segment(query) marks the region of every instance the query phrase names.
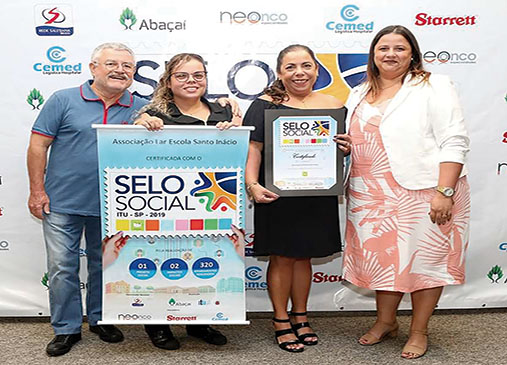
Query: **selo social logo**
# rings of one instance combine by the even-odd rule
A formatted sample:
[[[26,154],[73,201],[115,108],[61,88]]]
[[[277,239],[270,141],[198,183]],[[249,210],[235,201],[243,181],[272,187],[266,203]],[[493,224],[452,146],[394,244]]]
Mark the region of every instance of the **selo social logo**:
[[[368,54],[364,53],[336,54],[330,53],[328,54],[320,53],[316,55],[318,61],[319,71],[319,75],[314,86],[314,90],[334,96],[341,100],[346,100],[352,88],[358,85],[366,79],[366,69],[368,58]],[[263,93],[264,88],[272,83],[276,78],[274,70],[266,63],[260,60],[252,59],[254,60],[243,60],[238,62],[232,66],[225,76],[228,92],[206,94],[210,98],[227,97],[231,94],[242,100],[254,100]],[[142,93],[138,91],[134,91],[134,95],[145,98],[151,98],[153,91],[158,86],[158,81],[141,75],[145,75],[151,71],[147,71],[143,68],[148,68],[155,70],[164,66],[152,60],[141,60],[137,62],[137,70],[134,76],[134,80],[141,84],[146,84],[152,88],[151,94]],[[253,69],[259,70],[266,75],[266,84],[259,85],[258,92],[252,93],[241,90],[236,81],[237,76],[244,68],[248,68],[250,72],[254,72]]]
[[[171,21],[163,20],[156,20],[149,18],[139,20],[136,16],[133,10],[129,8],[125,8],[122,12],[119,19],[120,24],[124,27],[124,30],[154,31],[165,31],[169,32],[178,31],[182,31],[186,30],[186,20],[169,20]]]
[[[358,14],[360,9],[358,6],[351,4],[341,7],[340,14],[341,20],[331,20],[326,22],[325,26],[327,30],[333,31],[340,34],[347,33],[372,33],[374,28],[374,21],[366,22],[358,22],[359,16]]]
[[[36,34],[40,36],[71,36],[74,32],[72,17],[72,7],[69,5],[63,4],[56,6],[41,5],[35,5],[35,16]]]
[[[248,25],[255,25],[259,24],[266,25],[284,25],[288,24],[288,15],[285,13],[276,13],[264,12],[252,11],[248,12],[238,11],[234,12],[226,11],[220,11],[220,23]]]
[[[68,75],[81,74],[82,70],[82,63],[64,63],[67,59],[66,54],[66,50],[59,46],[54,46],[49,48],[46,52],[46,56],[49,62],[38,62],[33,65],[33,70],[37,72],[41,73],[45,75],[59,75],[63,74]]]

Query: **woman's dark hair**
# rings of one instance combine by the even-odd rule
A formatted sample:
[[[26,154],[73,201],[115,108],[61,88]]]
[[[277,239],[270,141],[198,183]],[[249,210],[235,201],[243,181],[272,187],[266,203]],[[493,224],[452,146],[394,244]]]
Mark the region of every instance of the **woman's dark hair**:
[[[289,98],[287,91],[281,80],[277,78],[272,84],[263,91],[266,95],[270,96],[275,104],[280,104],[288,100]],[[316,67],[318,67],[318,62],[313,51],[307,46],[298,44],[293,44],[283,49],[278,55],[277,60],[277,64],[276,69],[277,73],[281,73],[281,70],[283,59],[288,53],[299,50],[303,50],[309,54],[315,63]]]
[[[165,113],[169,113],[169,103],[174,100],[174,96],[170,87],[170,78],[174,70],[183,63],[195,59],[203,65],[204,71],[206,71],[206,67],[204,59],[200,55],[191,53],[181,53],[172,57],[166,65],[164,73],[161,76],[157,87],[154,92],[150,105],[159,110]]]
[[[369,89],[374,97],[379,94],[380,90],[379,77],[379,71],[374,61],[375,47],[382,36],[389,34],[398,34],[404,37],[411,47],[412,53],[412,58],[406,74],[410,74],[411,78],[418,77],[422,77],[420,82],[427,81],[430,75],[430,72],[425,71],[422,64],[422,55],[417,40],[411,31],[407,28],[401,25],[391,25],[384,28],[377,33],[371,43],[369,51],[369,55],[367,67],[367,81],[369,85]]]

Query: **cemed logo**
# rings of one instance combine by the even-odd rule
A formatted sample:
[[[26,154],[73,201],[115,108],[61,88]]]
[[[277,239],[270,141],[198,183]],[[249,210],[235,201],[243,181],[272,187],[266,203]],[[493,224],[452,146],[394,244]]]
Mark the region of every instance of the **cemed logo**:
[[[262,276],[262,269],[257,266],[251,266],[245,269],[245,276],[247,280],[245,282],[245,290],[263,290],[263,291],[267,290],[267,282],[261,280]]]
[[[10,246],[8,241],[4,240],[0,240],[0,251],[9,251],[9,246]]]
[[[216,321],[228,321],[229,319],[230,318],[226,317],[225,316],[222,312],[218,312],[211,320]]]
[[[347,33],[372,33],[374,26],[374,22],[372,21],[367,23],[361,22],[356,22],[359,18],[358,14],[360,9],[357,5],[349,4],[341,8],[340,13],[340,18],[346,22],[336,21],[328,21],[325,26],[327,30],[330,30],[340,34]]]
[[[36,34],[40,36],[71,36],[74,32],[72,17],[72,9],[70,5],[63,4],[58,6],[36,5],[34,10],[35,16]]]
[[[66,50],[59,46],[54,46],[47,49],[46,56],[49,62],[50,63],[42,62],[38,62],[33,65],[33,70],[41,73],[45,75],[59,75],[64,74],[68,75],[77,74],[81,74],[82,70],[82,63],[76,63],[75,64],[69,63],[63,63],[67,58],[65,54]]]

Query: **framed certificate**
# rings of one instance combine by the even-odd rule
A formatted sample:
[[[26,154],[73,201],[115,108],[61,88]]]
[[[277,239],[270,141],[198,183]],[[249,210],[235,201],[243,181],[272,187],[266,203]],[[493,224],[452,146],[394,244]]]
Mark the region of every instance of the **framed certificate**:
[[[339,109],[299,109],[265,110],[265,187],[281,196],[314,196],[337,195],[343,194],[343,153],[333,141],[333,135],[344,132],[345,126],[346,108]]]

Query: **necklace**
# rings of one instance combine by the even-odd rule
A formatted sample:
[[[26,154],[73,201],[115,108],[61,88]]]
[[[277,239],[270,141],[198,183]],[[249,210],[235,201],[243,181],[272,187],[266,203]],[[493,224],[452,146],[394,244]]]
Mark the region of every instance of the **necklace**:
[[[393,87],[394,86],[399,85],[401,84],[397,82],[389,86],[385,87],[381,87],[380,90],[385,90]]]
[[[308,101],[308,100],[312,95],[312,93],[311,93],[307,95],[301,99],[299,99],[295,97],[294,98],[294,99],[299,101],[303,107],[304,107],[308,106],[306,105],[306,101]]]

